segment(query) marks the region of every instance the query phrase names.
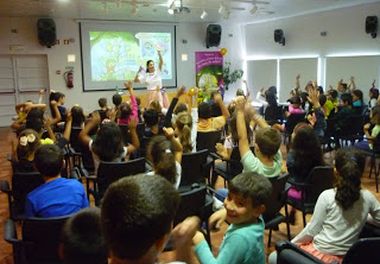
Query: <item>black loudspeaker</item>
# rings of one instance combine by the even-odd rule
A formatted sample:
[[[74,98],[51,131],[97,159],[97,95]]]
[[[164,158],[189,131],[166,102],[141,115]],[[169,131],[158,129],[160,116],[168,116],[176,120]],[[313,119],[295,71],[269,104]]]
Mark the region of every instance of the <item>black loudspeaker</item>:
[[[54,20],[53,20],[49,18],[42,18],[37,20],[38,39],[40,44],[49,48],[54,45],[56,44],[56,26]]]
[[[285,43],[285,40],[284,33],[282,29],[276,29],[274,32],[274,40],[275,42],[283,45],[284,47]]]
[[[366,18],[365,27],[366,33],[371,35],[373,37],[371,38],[376,38],[377,34],[378,26],[378,17],[376,16],[367,16]]]
[[[222,30],[221,26],[218,24],[211,24],[207,26],[206,41],[206,46],[207,48],[215,46],[219,46],[221,38],[221,34]]]

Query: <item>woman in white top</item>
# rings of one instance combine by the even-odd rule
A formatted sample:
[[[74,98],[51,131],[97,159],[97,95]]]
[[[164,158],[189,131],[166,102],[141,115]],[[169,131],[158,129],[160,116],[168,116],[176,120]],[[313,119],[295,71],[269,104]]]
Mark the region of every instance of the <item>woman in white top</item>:
[[[292,241],[297,244],[300,248],[320,259],[325,263],[340,263],[350,247],[358,240],[361,231],[367,220],[368,214],[370,214],[376,224],[380,224],[380,203],[370,191],[361,189],[361,177],[363,173],[365,165],[365,157],[357,151],[353,149],[341,149],[337,152],[335,162],[337,179],[335,188],[326,190],[322,192],[317,201],[313,215],[310,222]],[[269,263],[275,263],[275,254],[269,256]]]
[[[148,107],[153,100],[158,100],[162,108],[168,108],[169,104],[168,97],[165,90],[162,85],[162,78],[161,73],[163,65],[163,59],[160,50],[157,50],[159,58],[159,62],[158,69],[155,69],[155,66],[153,60],[148,60],[146,63],[146,70],[144,71],[143,67],[140,66],[140,68],[135,77],[134,81],[139,83],[143,83],[147,85],[148,94],[148,98],[146,107]]]

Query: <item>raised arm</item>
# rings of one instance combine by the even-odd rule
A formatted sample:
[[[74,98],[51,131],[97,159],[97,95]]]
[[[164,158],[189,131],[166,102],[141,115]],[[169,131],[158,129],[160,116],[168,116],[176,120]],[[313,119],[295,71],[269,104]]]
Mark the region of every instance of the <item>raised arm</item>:
[[[64,131],[63,136],[68,142],[70,142],[70,138],[72,126],[72,115],[71,111],[68,111],[66,116],[65,127]]]
[[[235,107],[236,115],[236,119],[237,129],[239,140],[239,148],[240,156],[242,157],[249,151],[250,151],[248,138],[247,135],[245,117],[244,111],[245,107],[245,98],[240,96],[236,98],[236,109]]]
[[[60,111],[59,111],[57,102],[54,100],[53,100],[50,102],[52,110],[55,114],[55,118],[52,121],[53,126],[55,124],[56,124],[61,121],[62,118],[61,117]]]
[[[127,147],[127,154],[133,153],[135,151],[140,147],[140,143],[136,129],[137,127],[138,119],[136,118],[132,118],[128,124],[130,133],[131,141],[131,145],[130,143]]]
[[[222,97],[219,93],[215,93],[213,98],[216,104],[220,107],[222,114],[222,115],[225,119],[226,121],[230,116],[229,112],[223,101]]]
[[[164,123],[164,127],[172,127],[172,114],[176,105],[177,105],[178,101],[180,96],[185,93],[185,88],[186,87],[182,86],[178,88],[177,91],[176,95],[174,96],[171,102],[167,112],[165,116]]]
[[[351,76],[350,79],[350,83],[348,87],[348,89],[352,91],[356,89],[356,85],[354,76]]]
[[[159,69],[161,72],[163,64],[164,63],[163,60],[162,55],[160,50],[157,50],[159,58]]]
[[[89,132],[100,123],[101,119],[98,111],[94,111],[92,114],[92,117],[82,130],[79,135],[79,138],[84,145],[89,146],[89,142],[91,141],[91,137],[89,136]]]
[[[179,163],[181,163],[182,159],[183,148],[181,144],[174,136],[174,132],[173,128],[163,128],[163,131],[167,139],[171,141],[172,146],[174,150],[175,160]]]
[[[139,83],[141,83],[141,80],[139,78],[139,74],[143,69],[142,65],[141,67],[140,65],[139,69],[136,74],[134,80],[134,82]]]
[[[124,87],[128,90],[130,96],[131,112],[130,119],[137,119],[138,117],[138,106],[135,95],[134,96],[133,83],[132,81],[129,81],[124,83]]]

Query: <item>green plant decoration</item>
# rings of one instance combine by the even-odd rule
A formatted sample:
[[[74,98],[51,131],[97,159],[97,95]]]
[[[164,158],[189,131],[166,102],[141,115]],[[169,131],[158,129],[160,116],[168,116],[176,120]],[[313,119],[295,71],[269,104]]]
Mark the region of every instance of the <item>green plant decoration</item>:
[[[225,90],[228,90],[229,86],[229,85],[234,83],[238,80],[242,78],[244,72],[241,69],[237,69],[231,72],[230,66],[231,68],[231,64],[230,62],[226,62],[224,65],[223,70],[223,78],[224,86]]]

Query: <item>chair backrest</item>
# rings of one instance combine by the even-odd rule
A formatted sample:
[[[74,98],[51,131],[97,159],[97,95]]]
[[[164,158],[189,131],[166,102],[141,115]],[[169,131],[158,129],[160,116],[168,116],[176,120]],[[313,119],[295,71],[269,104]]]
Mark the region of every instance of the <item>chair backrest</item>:
[[[364,238],[360,239],[354,243],[348,251],[344,258],[342,263],[345,264],[368,263],[374,263],[380,260],[380,237],[375,237],[377,238]]]
[[[191,153],[184,153],[182,156],[182,160],[181,165],[182,169],[180,186],[189,186],[195,183],[205,183],[205,178],[207,177],[206,164],[209,151],[206,149]]]
[[[358,135],[362,135],[363,131],[364,116],[357,114],[351,114],[353,115],[348,115],[345,119],[340,122],[340,125],[339,136],[347,136]]]
[[[285,130],[287,134],[292,134],[293,131],[295,127],[298,123],[306,121],[305,120],[305,114],[303,113],[299,114],[290,114],[287,118],[287,120],[285,124]]]
[[[305,192],[305,203],[311,203],[315,204],[319,196],[324,190],[329,189],[333,187],[334,179],[334,174],[333,167],[329,166],[317,166],[312,169],[307,178],[306,181],[308,183],[308,187],[306,187]]]
[[[97,175],[98,195],[100,200],[109,186],[109,185],[118,180],[124,177],[140,173],[144,173],[146,171],[145,162],[145,158],[137,158],[139,159],[130,160],[126,162],[107,162],[101,161],[98,168]]]
[[[216,152],[215,147],[216,143],[220,142],[221,141],[222,131],[213,131],[209,132],[197,132],[196,147],[197,151],[207,149],[211,152]]]
[[[26,197],[28,193],[44,183],[44,181],[39,172],[14,172],[12,179],[12,189],[13,205],[15,210],[17,214],[21,214],[24,210]]]
[[[267,221],[272,218],[276,216],[276,215],[284,205],[286,197],[285,192],[285,185],[289,176],[288,174],[286,175],[282,175],[278,177],[272,178],[270,178],[270,182],[272,183],[272,192],[270,197],[265,205],[266,209],[263,215],[263,218]]]
[[[264,117],[267,122],[271,125],[282,121],[283,117],[282,108],[280,105],[274,106],[276,105],[268,105],[265,109]]]
[[[232,150],[230,158],[231,159],[227,161],[227,168],[228,172],[230,175],[230,179],[231,179],[235,176],[241,173],[243,169],[243,166],[240,160],[241,160],[240,152],[238,147],[234,147]]]
[[[188,188],[190,189],[185,191],[180,192],[181,199],[180,204],[175,217],[174,224],[176,224],[182,221],[189,216],[199,216],[201,219],[203,207],[205,206],[206,192],[206,186],[198,185],[194,185]]]
[[[28,263],[54,263],[59,261],[58,251],[62,229],[65,222],[71,216],[61,216],[63,217],[47,218],[35,218],[25,219],[22,224],[22,244],[24,255]]]

